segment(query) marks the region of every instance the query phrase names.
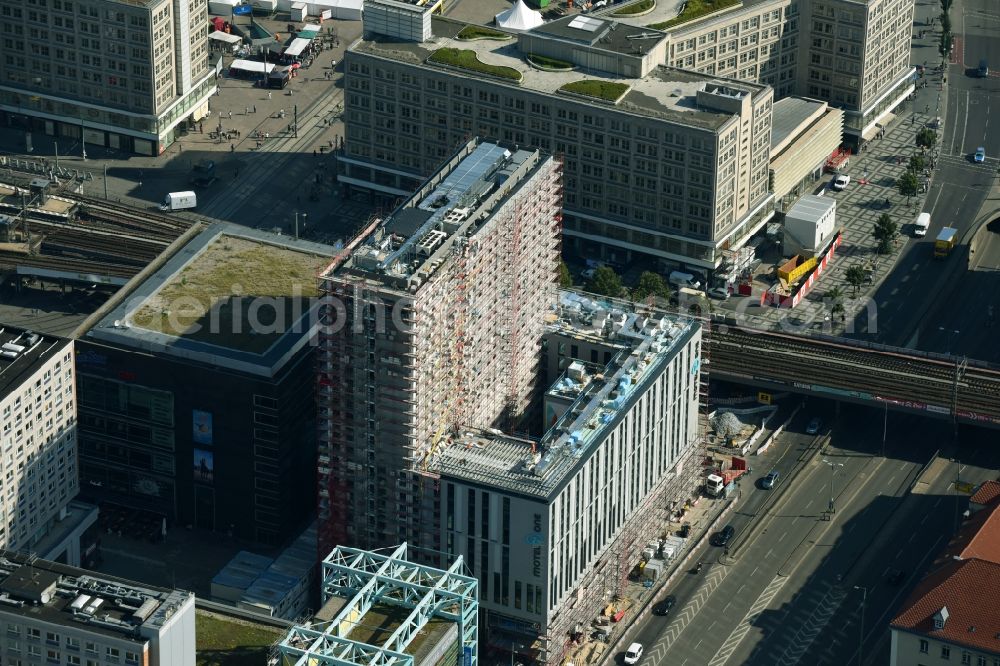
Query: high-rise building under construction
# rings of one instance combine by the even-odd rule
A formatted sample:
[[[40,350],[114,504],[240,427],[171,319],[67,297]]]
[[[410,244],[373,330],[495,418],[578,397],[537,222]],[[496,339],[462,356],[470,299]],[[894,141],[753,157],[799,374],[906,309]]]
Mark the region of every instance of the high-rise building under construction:
[[[536,396],[545,313],[556,307],[555,276],[559,258],[560,161],[539,152],[472,140],[455,155],[415,193],[386,218],[375,220],[320,276],[326,298],[319,342],[319,508],[321,553],[340,543],[367,548],[409,542],[435,548],[440,538],[436,517],[437,482],[425,473],[442,450],[451,443],[461,427],[513,430]]]

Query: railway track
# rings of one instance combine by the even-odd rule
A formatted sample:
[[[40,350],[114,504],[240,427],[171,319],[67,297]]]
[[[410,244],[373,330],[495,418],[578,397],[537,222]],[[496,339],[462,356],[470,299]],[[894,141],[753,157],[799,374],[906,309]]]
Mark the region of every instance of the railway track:
[[[15,269],[19,266],[39,268],[78,274],[115,277],[128,279],[135,276],[141,269],[137,267],[116,266],[105,262],[63,257],[39,255],[8,255],[0,254],[0,269]]]
[[[194,222],[184,218],[173,216],[167,216],[149,211],[137,211],[133,207],[88,197],[77,197],[81,207],[80,216],[92,220],[109,222],[119,227],[136,231],[143,235],[162,240],[172,240],[183,234]]]
[[[713,334],[711,345],[711,364],[718,373],[753,377],[755,366],[759,377],[792,385],[813,383],[847,391],[855,390],[885,399],[916,402],[950,408],[957,395],[958,409],[1000,418],[1000,371],[985,364],[970,362],[958,368],[955,358],[907,353],[907,349],[875,348],[844,342],[760,331],[752,332],[736,330]]]

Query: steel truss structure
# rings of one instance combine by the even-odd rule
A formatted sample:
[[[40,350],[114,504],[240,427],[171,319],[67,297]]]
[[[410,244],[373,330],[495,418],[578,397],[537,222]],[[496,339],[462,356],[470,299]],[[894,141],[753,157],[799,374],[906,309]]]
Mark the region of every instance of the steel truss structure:
[[[447,571],[407,561],[407,546],[405,542],[388,555],[354,548],[338,546],[322,562],[322,589],[323,603],[335,596],[350,599],[323,629],[313,626],[295,626],[277,646],[283,663],[299,666],[352,666],[360,664],[371,666],[414,666],[414,658],[403,651],[432,618],[442,618],[456,622],[464,656],[463,666],[478,666],[478,580],[460,573],[464,565],[460,555]],[[392,635],[380,645],[371,645],[346,638],[353,628],[364,623],[365,614],[376,604],[391,605],[412,610]]]

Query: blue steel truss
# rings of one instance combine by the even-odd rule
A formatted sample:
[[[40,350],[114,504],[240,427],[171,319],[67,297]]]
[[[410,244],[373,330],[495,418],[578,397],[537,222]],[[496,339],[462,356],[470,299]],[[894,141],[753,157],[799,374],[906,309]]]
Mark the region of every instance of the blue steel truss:
[[[407,544],[403,543],[389,555],[340,546],[336,547],[323,561],[322,597],[324,603],[334,596],[350,599],[324,629],[302,626],[293,627],[278,646],[284,663],[299,666],[414,666],[413,657],[403,651],[433,617],[442,618],[456,622],[462,645],[461,666],[478,666],[478,582],[476,578],[459,574],[464,564],[460,555],[447,571],[406,561]],[[369,645],[345,638],[354,627],[364,623],[364,615],[376,604],[397,606],[411,611],[395,632],[381,645]]]

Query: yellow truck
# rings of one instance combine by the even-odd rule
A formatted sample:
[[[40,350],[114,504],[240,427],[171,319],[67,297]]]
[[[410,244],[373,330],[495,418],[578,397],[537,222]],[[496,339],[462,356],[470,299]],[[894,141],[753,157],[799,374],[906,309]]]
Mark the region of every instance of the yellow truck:
[[[935,240],[934,247],[934,257],[937,258],[947,257],[955,247],[957,239],[958,230],[951,227],[944,227],[939,233]]]

